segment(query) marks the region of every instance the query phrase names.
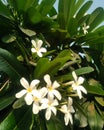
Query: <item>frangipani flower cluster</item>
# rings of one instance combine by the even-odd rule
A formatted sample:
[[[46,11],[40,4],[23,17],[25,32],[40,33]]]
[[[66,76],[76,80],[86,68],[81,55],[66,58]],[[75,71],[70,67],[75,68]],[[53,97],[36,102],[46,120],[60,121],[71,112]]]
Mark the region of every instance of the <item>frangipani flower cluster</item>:
[[[67,97],[67,98],[63,105],[62,99],[63,99],[62,95],[59,90],[60,85],[56,80],[53,82],[51,81],[49,73],[44,76],[44,80],[46,85],[44,86],[39,86],[40,81],[37,79],[32,80],[30,84],[28,82],[24,77],[20,79],[20,84],[25,88],[16,94],[16,98],[19,98],[24,97],[24,99],[27,105],[31,105],[32,103],[32,110],[34,114],[38,114],[40,110],[45,110],[45,116],[46,120],[49,120],[51,118],[52,114],[56,116],[57,112],[57,110],[60,110],[63,114],[64,112],[64,117],[65,125],[68,125],[69,121],[70,121],[71,124],[73,124],[72,113],[76,112],[75,111],[72,105],[73,103],[73,99],[71,97]],[[70,82],[72,87],[74,91],[76,91],[80,99],[82,96],[81,91],[85,93],[86,94],[87,92],[83,86],[80,85],[84,82],[84,79],[81,77],[78,78],[75,72],[72,72],[73,78],[74,76],[74,81],[72,81]]]

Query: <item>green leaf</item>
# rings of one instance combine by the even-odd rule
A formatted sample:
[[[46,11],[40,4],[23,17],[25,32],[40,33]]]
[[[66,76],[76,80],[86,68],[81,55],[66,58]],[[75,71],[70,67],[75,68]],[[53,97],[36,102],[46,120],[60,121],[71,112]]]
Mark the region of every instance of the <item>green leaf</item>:
[[[74,14],[74,8],[76,0],[69,0],[71,1],[67,0],[60,0],[59,2],[58,11],[59,9],[59,14],[63,14],[66,25],[69,25],[70,21],[71,17],[72,18]]]
[[[84,2],[84,0],[77,0],[76,4],[75,5],[75,13],[76,13]]]
[[[0,1],[0,15],[2,15],[2,16],[10,18],[11,16],[10,10],[9,10],[7,6],[3,4],[1,0]]]
[[[15,99],[15,97],[10,95],[6,95],[2,97],[0,97],[0,110],[4,109],[5,108],[11,104],[12,104]]]
[[[53,17],[57,15],[57,12],[55,8],[53,6],[49,13],[50,16]]]
[[[95,97],[95,99],[100,105],[104,107],[104,97]]]
[[[91,67],[82,67],[84,68],[76,69],[75,71],[77,75],[80,75],[89,73],[95,70]],[[67,80],[72,80],[73,79],[72,74],[73,73],[70,73],[60,76],[59,75],[57,79],[61,81],[62,82],[69,81]]]
[[[90,31],[94,29],[104,21],[104,15],[101,14],[104,14],[104,9],[100,7],[96,9],[95,9],[90,16],[88,21],[88,25],[90,25],[89,31],[90,29]]]
[[[104,91],[101,87],[100,85],[96,85],[94,86],[90,85],[86,85],[86,90],[87,88],[88,93],[94,94],[102,96],[104,96]]]
[[[91,129],[92,130],[102,130],[103,128],[103,121],[101,116],[99,115],[94,106],[94,105],[93,101],[92,103],[90,103],[87,109],[88,109],[88,122]]]
[[[71,18],[70,21],[70,23],[68,23],[68,28],[67,26],[69,34],[72,36],[77,34],[78,32],[77,28],[78,26],[77,20],[75,18]]]
[[[17,100],[13,103],[13,108],[16,109],[20,108],[21,107],[25,104],[24,97],[21,98]]]
[[[94,71],[95,70],[91,67],[82,67],[82,68],[75,70],[76,74],[78,75],[87,74]]]
[[[66,130],[63,128],[62,122],[61,124],[61,121],[54,117],[55,118],[52,118],[48,121],[46,121],[47,130],[64,130],[62,129]]]
[[[8,114],[10,115],[6,115],[8,116],[1,122],[0,126],[0,130],[30,130],[32,123],[32,116],[31,109],[28,109],[24,107],[22,108],[17,110],[13,110],[13,111]]]
[[[51,10],[56,0],[42,0],[42,1],[38,7],[38,11],[43,15],[41,16],[46,16],[48,13],[49,15],[49,13]]]
[[[4,49],[0,48],[0,71],[2,71],[6,73],[7,75],[8,73],[8,75],[12,80],[17,81],[24,75],[26,75],[26,71],[24,67],[19,63],[21,62],[18,62],[18,61],[11,53]]]
[[[91,1],[87,1],[80,9],[76,15],[76,19],[79,21],[84,15],[90,7],[91,6],[93,2]]]
[[[36,24],[40,22],[42,19],[42,17],[39,11],[37,11],[35,7],[31,7],[28,11],[28,17],[29,19],[32,24]]]
[[[36,32],[32,30],[20,27],[19,27],[21,31],[25,34],[30,37],[33,36],[37,35],[36,34]]]
[[[2,39],[3,42],[6,43],[10,43],[16,40],[16,37],[12,35],[9,34],[9,35],[4,36]]]
[[[27,11],[32,5],[33,7],[33,5],[35,1],[36,0],[21,0],[23,1],[19,0],[15,0],[14,3],[18,11]]]
[[[60,53],[59,54],[54,60],[50,61],[50,60],[46,58],[42,58],[38,61],[37,66],[34,72],[34,76],[37,78],[41,77],[42,76],[47,73],[51,75],[52,75],[56,74],[61,67],[70,59],[71,59],[71,52],[69,50],[65,50]]]

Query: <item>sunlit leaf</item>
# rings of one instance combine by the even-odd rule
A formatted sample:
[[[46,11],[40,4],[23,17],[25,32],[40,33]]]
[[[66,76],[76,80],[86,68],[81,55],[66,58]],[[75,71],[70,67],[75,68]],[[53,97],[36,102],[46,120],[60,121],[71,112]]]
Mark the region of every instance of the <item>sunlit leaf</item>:
[[[100,105],[104,107],[104,97],[95,97],[95,99]]]
[[[28,36],[31,36],[29,37],[34,36],[36,35],[36,32],[32,30],[28,29],[27,29],[20,27],[20,30]]]
[[[4,43],[10,43],[16,40],[16,37],[12,35],[7,35],[3,37],[2,40]]]

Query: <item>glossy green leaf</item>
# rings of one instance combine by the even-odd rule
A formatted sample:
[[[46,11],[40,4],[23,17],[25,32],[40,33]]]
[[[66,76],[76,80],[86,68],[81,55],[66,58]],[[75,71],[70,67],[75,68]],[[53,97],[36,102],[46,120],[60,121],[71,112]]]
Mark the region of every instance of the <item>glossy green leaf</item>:
[[[75,6],[75,13],[78,11],[84,2],[84,0],[77,0]]]
[[[101,117],[96,110],[94,106],[94,103],[93,102],[89,104],[88,109],[88,122],[90,126],[91,130],[102,130],[103,128],[103,121]]]
[[[78,75],[87,74],[93,72],[95,70],[91,67],[82,67],[82,68],[75,70],[76,74]]]
[[[2,40],[4,43],[10,43],[16,40],[16,37],[12,35],[7,35],[3,37]]]
[[[76,0],[69,0],[71,1],[67,0],[61,0],[59,1],[59,5],[58,9],[60,14],[63,14],[64,18],[66,24],[69,25],[70,21],[71,17],[72,18],[74,14],[74,8]]]
[[[84,68],[76,69],[75,71],[77,75],[81,75],[89,73],[95,70],[91,67],[82,67]],[[72,74],[73,73],[68,73],[68,74],[60,76],[58,76],[58,80],[60,80],[62,82],[69,81],[67,80],[72,80],[73,79]]]
[[[100,85],[96,85],[94,86],[90,85],[86,85],[86,90],[87,88],[88,93],[99,95],[104,96],[104,91],[101,87]]]
[[[65,50],[60,53],[59,54],[54,60],[50,61],[50,60],[46,58],[42,58],[38,61],[37,66],[35,70],[34,75],[38,78],[42,76],[47,73],[48,73],[52,75],[56,74],[58,71],[64,64],[66,62],[70,59],[71,59],[71,55],[70,51],[66,50]]]
[[[95,99],[100,105],[104,107],[104,97],[95,97]]]
[[[92,5],[92,1],[87,1],[80,9],[76,15],[76,19],[79,21],[84,15],[90,7]]]
[[[104,9],[100,7],[96,9],[95,9],[90,16],[88,21],[88,25],[90,25],[89,31],[90,30],[91,31],[92,30],[102,23],[104,20],[104,15],[101,14],[104,14]]]
[[[68,31],[71,36],[77,35],[77,30],[78,24],[76,19],[75,18],[71,18],[70,21],[70,23],[68,23],[68,28],[67,26]]]
[[[31,129],[32,121],[32,114],[31,109],[30,109],[23,107],[23,108],[15,110],[13,110],[13,111],[8,114],[10,115],[6,115],[8,116],[1,122],[0,126],[0,130],[30,130]]]
[[[55,8],[53,6],[49,13],[50,16],[54,18],[54,16],[58,15],[57,14],[57,12]]]
[[[39,12],[44,16],[46,16],[51,10],[55,2],[55,0],[42,0],[42,1],[39,6],[38,9]]]
[[[20,27],[20,30],[25,34],[27,34],[25,35],[32,37],[30,36],[35,36],[36,34],[36,32],[32,30],[28,29],[27,29]]]
[[[15,99],[14,95],[10,93],[9,95],[9,93],[1,97],[0,98],[0,111],[5,108],[11,104],[12,104]]]
[[[20,64],[21,63],[17,61],[17,60],[11,53],[4,49],[0,48],[0,71],[2,71],[8,74],[8,75],[12,80],[17,81],[25,74],[26,74],[25,68]]]

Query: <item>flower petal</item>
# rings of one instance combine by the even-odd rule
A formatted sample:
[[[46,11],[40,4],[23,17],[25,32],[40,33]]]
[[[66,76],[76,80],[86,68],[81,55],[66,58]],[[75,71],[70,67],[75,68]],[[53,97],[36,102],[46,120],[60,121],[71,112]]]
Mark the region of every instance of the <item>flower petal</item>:
[[[54,95],[60,100],[61,100],[61,93],[60,95],[59,91],[55,90],[53,90]]]
[[[39,84],[40,81],[36,79],[34,81],[33,79],[30,85],[30,88],[35,88],[37,84]]]
[[[32,45],[36,48],[37,48],[35,40],[31,40]]]
[[[69,117],[68,114],[69,113],[65,114],[64,118],[65,124],[66,125],[68,125],[69,121]]]
[[[70,106],[70,112],[72,113],[76,112],[75,111],[73,107],[74,106]]]
[[[43,43],[43,41],[42,40],[38,40],[37,43],[37,48],[39,48],[40,49]]]
[[[37,55],[40,57],[44,56],[43,55],[40,51],[37,51]]]
[[[40,50],[38,51],[43,52],[47,52],[46,48],[42,48],[44,47],[40,48]]]
[[[29,84],[27,80],[23,77],[23,78],[20,79],[20,82],[23,87],[27,89],[28,87],[29,89]]]
[[[77,77],[78,78],[74,70],[72,73],[72,75],[75,81],[77,81]]]
[[[50,77],[47,73],[44,77],[44,79],[48,86],[50,87],[52,83],[50,79]]]
[[[49,109],[47,109],[45,115],[46,120],[49,120],[51,116],[51,110]]]
[[[53,99],[54,97],[53,91],[49,91],[48,94],[48,99]]]
[[[67,113],[67,107],[68,106],[64,105],[60,107],[62,108],[60,109],[63,113]]]
[[[48,91],[46,87],[44,87],[39,90],[39,91],[41,95],[42,98],[45,97]]]
[[[55,99],[54,101],[52,98],[51,103],[52,101],[52,106],[56,106],[59,105],[58,101]]]
[[[73,124],[73,121],[71,113],[68,113],[67,116],[69,119],[71,124]]]
[[[82,98],[82,94],[80,90],[81,89],[77,89],[77,93],[80,99]]]
[[[78,80],[78,84],[80,84],[78,85],[83,84],[84,80],[84,78],[83,77],[79,77]]]
[[[32,110],[34,114],[38,114],[40,109],[39,105],[34,103],[33,102],[33,106]]]
[[[55,116],[57,112],[57,109],[55,107],[51,107],[51,109],[54,114]]]
[[[29,93],[27,93],[25,97],[25,100],[27,105],[31,105],[33,101],[33,98],[31,94]]]
[[[34,48],[31,48],[31,50],[34,54],[35,53],[38,51]]]
[[[82,86],[79,86],[80,90],[84,93],[87,94],[87,90]]]
[[[15,95],[17,97],[15,98],[20,98],[25,94],[28,92],[24,89],[22,90]]]
[[[72,98],[70,97],[68,97],[68,106],[71,106],[73,102]]]
[[[61,85],[56,81],[54,81],[52,86],[53,88],[57,88]]]
[[[72,86],[73,90],[77,90],[78,88],[79,87],[75,85],[77,84],[73,83]]]
[[[32,94],[34,98],[35,101],[35,97],[37,101],[40,100],[41,96],[38,90],[34,90],[33,89]]]

